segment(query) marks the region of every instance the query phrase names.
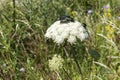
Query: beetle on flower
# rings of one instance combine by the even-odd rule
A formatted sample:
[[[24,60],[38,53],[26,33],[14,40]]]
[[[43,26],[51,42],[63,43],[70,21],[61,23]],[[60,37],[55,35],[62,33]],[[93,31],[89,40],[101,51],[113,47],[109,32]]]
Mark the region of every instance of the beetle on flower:
[[[73,19],[72,17],[68,16],[63,16],[61,17],[60,17],[58,21],[54,22],[47,30],[45,36],[46,38],[50,38],[51,39],[58,44],[62,44],[66,39],[67,41],[68,42],[72,44],[74,44],[77,40],[77,38],[81,40],[82,41],[86,39],[87,37],[88,39],[88,32],[87,32],[85,27],[87,26],[85,24],[81,24],[81,23]]]

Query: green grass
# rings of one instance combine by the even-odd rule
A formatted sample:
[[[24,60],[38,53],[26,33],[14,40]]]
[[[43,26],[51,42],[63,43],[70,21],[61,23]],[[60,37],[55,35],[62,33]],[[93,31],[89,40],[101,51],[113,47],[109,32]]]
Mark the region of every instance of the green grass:
[[[120,19],[117,17],[120,16],[120,1],[118,0],[62,0],[15,0],[15,5],[13,4],[14,0],[0,0],[0,80],[82,80],[120,80],[120,41]],[[50,25],[56,21],[59,16],[64,15],[69,15],[73,12],[78,13],[73,17],[82,23],[87,23],[87,29],[90,34],[90,38],[84,41],[85,42],[78,41],[77,44],[72,45],[68,44],[58,45],[51,40],[47,40],[44,36],[47,29]],[[64,60],[62,68],[60,71],[52,71],[49,67],[49,60],[56,54],[60,55]],[[111,16],[107,18],[103,18],[104,14],[103,6],[109,4],[110,4]],[[106,30],[106,26],[111,26],[114,30],[112,33],[111,29]],[[88,10],[93,10],[92,14],[87,13]],[[23,67],[26,70],[20,71]],[[108,37],[111,36],[111,38]]]

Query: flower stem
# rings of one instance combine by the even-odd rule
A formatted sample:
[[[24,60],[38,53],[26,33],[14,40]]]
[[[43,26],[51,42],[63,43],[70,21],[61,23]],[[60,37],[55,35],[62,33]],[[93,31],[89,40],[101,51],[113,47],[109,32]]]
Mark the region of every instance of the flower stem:
[[[77,51],[75,46],[73,44],[71,51],[72,49],[71,53],[72,52],[72,55],[75,62],[77,66],[80,76],[81,79],[79,80],[83,80],[83,76],[81,68],[77,59],[78,59],[76,55],[74,54],[73,53],[78,53],[78,51]]]
[[[16,14],[15,10],[16,6],[15,4],[15,0],[13,0],[13,9],[14,7],[13,12],[13,20],[14,24],[13,27],[15,28],[16,19],[14,18],[16,18]]]
[[[79,73],[81,77],[81,80],[83,80],[83,76],[81,68],[75,56],[74,55],[74,60],[77,66]]]
[[[69,80],[73,80],[72,79],[65,69],[63,68],[64,71],[67,75],[69,79]]]

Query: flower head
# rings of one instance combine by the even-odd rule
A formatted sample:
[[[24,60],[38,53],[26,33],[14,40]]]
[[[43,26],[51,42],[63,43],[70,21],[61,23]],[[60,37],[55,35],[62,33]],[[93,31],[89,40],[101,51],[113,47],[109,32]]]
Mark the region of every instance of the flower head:
[[[8,65],[5,63],[4,62],[3,67],[6,67]]]
[[[104,6],[103,7],[103,13],[104,11],[103,16],[106,18],[110,18],[111,16],[111,12],[110,5],[108,4]]]
[[[71,17],[72,15],[74,17],[78,15],[77,11],[71,11],[70,15],[71,13]]]
[[[60,55],[54,55],[52,59],[50,60],[49,61],[49,66],[52,71],[58,71],[61,67],[62,69],[63,64],[63,60],[64,62],[63,57],[62,59]]]
[[[59,21],[54,22],[47,30],[45,36],[45,37],[50,38],[55,42],[59,44],[62,44],[66,39],[67,41],[68,42],[72,44],[76,42],[77,38],[81,40],[82,41],[88,37],[88,34],[85,28],[82,24],[77,21],[70,21],[66,23],[65,21],[65,23],[61,23],[60,19]]]
[[[110,8],[110,5],[108,4],[104,6],[103,5],[103,9],[107,9],[106,10]]]
[[[87,13],[89,14],[93,13],[93,10],[88,10]]]
[[[116,17],[119,19],[117,20],[120,20],[120,16]]]
[[[19,71],[21,72],[25,72],[25,68],[22,67],[22,69],[21,67]]]
[[[115,32],[114,28],[109,25],[107,25],[106,27],[105,25],[106,35],[109,39],[112,39],[114,36],[114,30]]]

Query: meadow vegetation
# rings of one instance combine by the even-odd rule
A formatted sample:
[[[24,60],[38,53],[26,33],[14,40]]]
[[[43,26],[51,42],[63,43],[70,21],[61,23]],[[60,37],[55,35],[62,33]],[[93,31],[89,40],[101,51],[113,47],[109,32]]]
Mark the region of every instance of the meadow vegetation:
[[[0,80],[120,80],[120,0],[0,0]],[[84,41],[79,40],[74,44],[72,45],[68,43],[63,43],[65,44],[58,45],[54,42],[52,40],[48,40],[45,36],[46,31],[50,26],[52,24],[62,15],[70,15],[76,20],[82,23],[86,23],[87,27],[86,28],[88,32],[90,37]]]

